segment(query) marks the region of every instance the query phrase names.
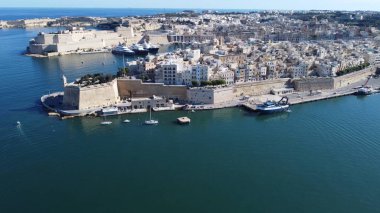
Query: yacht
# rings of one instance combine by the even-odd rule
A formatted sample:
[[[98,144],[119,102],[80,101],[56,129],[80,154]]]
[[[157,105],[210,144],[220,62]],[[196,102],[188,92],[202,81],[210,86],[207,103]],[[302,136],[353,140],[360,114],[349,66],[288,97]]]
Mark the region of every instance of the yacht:
[[[157,125],[159,122],[157,120],[153,120],[151,116],[151,107],[150,109],[150,116],[149,120],[146,120],[145,123],[147,125]]]
[[[149,53],[156,54],[158,52],[159,48],[159,46],[150,44],[151,43],[146,42],[146,40],[144,40],[144,43],[142,45],[145,50],[148,50]]]
[[[113,54],[119,54],[129,56],[134,56],[135,54],[135,52],[127,47],[123,45],[119,44],[119,45],[115,47],[112,51]]]
[[[145,56],[149,54],[149,50],[145,49],[144,48],[142,45],[136,44],[134,44],[131,46],[131,50],[134,51],[135,54],[141,56]]]
[[[260,113],[264,114],[268,114],[282,112],[287,111],[289,108],[288,99],[287,97],[283,97],[279,102],[270,101],[266,101],[266,102],[262,104],[257,106],[256,110]]]

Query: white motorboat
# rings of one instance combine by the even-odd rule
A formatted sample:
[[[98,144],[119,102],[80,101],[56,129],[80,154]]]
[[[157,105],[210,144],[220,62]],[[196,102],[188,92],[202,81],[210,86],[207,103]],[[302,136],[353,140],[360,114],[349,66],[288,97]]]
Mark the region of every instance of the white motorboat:
[[[191,120],[190,118],[186,117],[179,117],[178,119],[177,117],[177,122],[180,124],[190,124]]]
[[[130,123],[130,120],[126,119],[122,121],[124,122],[122,123]]]
[[[101,122],[101,125],[111,125],[113,123],[110,121],[105,121]]]

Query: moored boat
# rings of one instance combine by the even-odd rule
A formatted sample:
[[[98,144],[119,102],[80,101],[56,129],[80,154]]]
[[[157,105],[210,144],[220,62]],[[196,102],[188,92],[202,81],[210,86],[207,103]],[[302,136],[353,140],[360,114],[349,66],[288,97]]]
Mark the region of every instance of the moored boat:
[[[360,87],[355,94],[358,95],[369,95],[373,93],[373,91],[371,87]]]
[[[135,52],[135,54],[141,56],[145,56],[149,54],[149,50],[145,49],[144,48],[142,45],[137,44],[134,44],[131,46],[131,50]]]
[[[105,121],[101,122],[101,125],[111,125],[113,123],[110,121]]]
[[[262,104],[257,106],[256,110],[260,113],[265,114],[269,114],[283,112],[287,111],[289,108],[288,99],[287,97],[283,97],[279,102],[270,101],[266,101],[266,102]]]
[[[129,56],[134,56],[135,54],[135,52],[127,47],[123,45],[120,44],[117,46],[113,49],[112,48],[112,52],[113,54],[117,54]]]
[[[142,45],[142,46],[146,51],[147,49],[149,53],[156,54],[158,52],[159,48],[159,46],[151,44],[147,42],[146,41],[145,39],[144,42]]]
[[[177,117],[177,122],[180,124],[190,124],[191,120],[190,118],[186,117],[179,117],[178,119]]]

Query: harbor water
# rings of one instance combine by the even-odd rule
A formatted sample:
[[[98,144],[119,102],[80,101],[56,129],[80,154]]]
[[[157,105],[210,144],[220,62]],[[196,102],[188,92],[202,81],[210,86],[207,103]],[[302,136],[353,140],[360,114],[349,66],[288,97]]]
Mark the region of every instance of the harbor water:
[[[0,212],[209,212],[380,212],[380,109],[380,96],[357,97],[351,96],[294,106],[290,112],[278,115],[258,116],[239,108],[197,112],[193,113],[180,111],[152,113],[152,117],[161,123],[157,126],[143,126],[144,121],[149,117],[149,113],[110,117],[112,125],[100,126],[101,118],[79,118],[63,120],[47,116],[40,106],[39,99],[42,95],[62,90],[61,75],[65,75],[71,81],[85,74],[97,72],[114,73],[121,64],[122,59],[107,53],[101,54],[71,55],[49,58],[33,58],[22,55],[29,40],[40,31],[54,31],[55,29],[9,29],[0,31],[0,70],[1,74],[0,95]],[[184,116],[191,118],[191,125],[182,126],[177,124],[176,118]],[[128,118],[131,123],[121,123]]]

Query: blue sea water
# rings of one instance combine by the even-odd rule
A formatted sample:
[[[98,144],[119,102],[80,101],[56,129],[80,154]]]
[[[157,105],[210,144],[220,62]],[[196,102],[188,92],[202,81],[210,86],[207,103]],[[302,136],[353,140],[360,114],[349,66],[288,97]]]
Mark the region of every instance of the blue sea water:
[[[20,19],[43,18],[57,18],[65,16],[72,17],[90,16],[97,17],[113,17],[134,16],[155,15],[160,14],[181,12],[187,9],[154,9],[132,8],[69,8],[0,8],[0,20],[15,20]],[[223,12],[245,12],[256,11],[254,10],[246,10],[242,9],[236,10],[220,9],[216,9],[216,11]],[[200,11],[203,9],[195,9],[195,11]]]
[[[238,108],[191,113],[181,112],[171,112],[153,113],[153,117],[160,121],[160,125],[150,127],[141,124],[149,116],[145,114],[112,117],[113,124],[107,127],[99,125],[101,118],[80,118],[60,121],[56,118],[47,116],[40,106],[39,97],[50,92],[62,90],[61,74],[73,80],[87,73],[101,72],[114,73],[121,64],[121,59],[110,54],[73,55],[49,58],[33,58],[22,55],[29,40],[40,31],[53,31],[57,29],[0,29],[0,122],[0,212],[201,212],[380,212],[380,123],[380,94],[362,98],[351,96],[291,107],[293,112],[274,116],[257,116]],[[174,123],[175,118],[185,115],[192,119],[191,126],[180,126]],[[126,118],[132,120],[130,124],[121,123]],[[21,121],[21,126],[17,128],[16,121]]]
[[[52,18],[57,18],[65,16],[72,17],[88,16],[101,17],[113,17],[132,16],[153,15],[166,13],[179,12],[183,10],[179,9],[149,9],[127,8],[110,8],[106,9],[102,8],[0,8],[0,20],[13,20],[20,19],[43,18],[47,17]]]

